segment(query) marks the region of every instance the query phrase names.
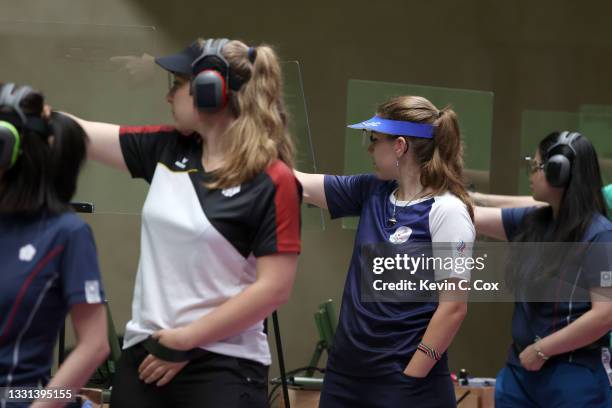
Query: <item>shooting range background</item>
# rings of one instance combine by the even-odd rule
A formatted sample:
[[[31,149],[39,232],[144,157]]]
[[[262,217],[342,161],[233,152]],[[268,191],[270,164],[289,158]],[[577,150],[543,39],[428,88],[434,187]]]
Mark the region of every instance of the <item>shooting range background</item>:
[[[305,102],[293,101],[301,146],[307,141],[301,107],[306,106],[318,172],[342,174],[353,157],[346,157],[346,122],[353,103],[371,103],[372,114],[378,101],[348,100],[350,85],[360,80],[414,86],[479,91],[490,95],[491,105],[482,105],[483,127],[490,126],[480,140],[469,140],[468,151],[479,151],[480,143],[490,147],[490,157],[480,162],[475,182],[479,190],[511,194],[518,193],[522,180],[521,155],[533,152],[535,142],[556,127],[574,126],[597,134],[597,148],[604,159],[612,156],[608,107],[612,105],[612,37],[611,2],[529,1],[501,2],[478,0],[454,2],[379,1],[291,2],[275,0],[264,3],[240,0],[235,2],[90,0],[2,0],[0,21],[1,81],[27,82],[44,91],[53,106],[90,119],[130,124],[168,123],[171,119],[165,97],[168,77],[159,69],[145,82],[134,81],[127,71],[108,61],[111,56],[173,53],[198,37],[231,37],[255,44],[265,41],[275,46],[283,61],[299,61]],[[292,298],[279,312],[288,369],[307,365],[318,338],[313,317],[318,304],[331,297],[339,310],[342,289],[352,249],[354,230],[324,216],[325,229],[314,211],[303,234],[303,252]],[[121,332],[131,313],[131,300],[139,250],[140,218],[136,199],[147,191],[143,182],[129,180],[129,175],[88,166],[84,175],[88,181],[78,193],[97,195],[95,201],[116,205],[87,218],[95,233],[105,285],[117,329]],[[473,375],[494,376],[503,363],[510,340],[511,304],[470,304],[468,316],[450,350],[451,369],[467,368]],[[612,182],[610,165],[605,164],[604,179]],[[276,358],[270,376],[277,375]],[[459,117],[475,114],[458,110]],[[306,154],[302,166],[311,166]]]

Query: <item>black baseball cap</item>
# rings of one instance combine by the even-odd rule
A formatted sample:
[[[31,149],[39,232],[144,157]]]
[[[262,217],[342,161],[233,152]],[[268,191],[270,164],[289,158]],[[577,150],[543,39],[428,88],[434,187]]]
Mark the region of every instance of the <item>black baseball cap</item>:
[[[193,62],[197,60],[202,54],[202,47],[198,41],[196,41],[177,54],[155,58],[155,62],[164,69],[172,73],[183,75],[189,77],[193,77]],[[214,69],[221,73],[227,80],[228,88],[234,91],[238,91],[244,83],[248,81],[250,77],[243,77],[230,70],[228,66],[217,58],[217,62],[212,62],[204,63],[208,69]]]
[[[192,76],[192,63],[201,55],[202,51],[201,47],[197,41],[196,41],[177,54],[155,58],[155,62],[164,69],[173,73],[180,74],[188,76]]]

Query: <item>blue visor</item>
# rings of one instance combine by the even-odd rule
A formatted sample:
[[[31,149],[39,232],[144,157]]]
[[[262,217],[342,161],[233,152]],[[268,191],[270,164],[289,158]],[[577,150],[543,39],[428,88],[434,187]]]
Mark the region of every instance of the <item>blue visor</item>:
[[[347,126],[350,127],[348,128],[369,130],[390,135],[399,136],[409,136],[429,139],[433,138],[435,126],[428,124],[422,124],[411,122],[386,119],[375,116],[366,121]]]

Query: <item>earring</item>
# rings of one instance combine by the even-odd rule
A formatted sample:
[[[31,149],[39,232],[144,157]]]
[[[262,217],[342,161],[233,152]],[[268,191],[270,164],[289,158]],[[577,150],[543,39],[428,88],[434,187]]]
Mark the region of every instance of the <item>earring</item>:
[[[396,167],[399,167],[399,160],[396,160]]]

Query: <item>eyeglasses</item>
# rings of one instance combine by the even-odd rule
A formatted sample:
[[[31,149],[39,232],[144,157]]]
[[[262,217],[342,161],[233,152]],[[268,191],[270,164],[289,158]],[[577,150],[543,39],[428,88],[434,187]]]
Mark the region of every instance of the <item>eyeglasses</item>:
[[[364,135],[368,138],[370,143],[373,144],[380,141],[391,141],[395,139],[386,135],[377,134],[377,132],[370,130],[368,130],[364,129],[363,131]]]
[[[528,174],[532,174],[540,170],[543,170],[545,166],[543,162],[539,162],[534,158],[528,156],[526,157],[525,158],[525,162],[527,167]]]
[[[373,144],[382,139],[379,138],[381,137],[376,136],[372,130],[368,130],[364,129],[363,132],[364,136],[365,136],[368,138],[369,142]]]

